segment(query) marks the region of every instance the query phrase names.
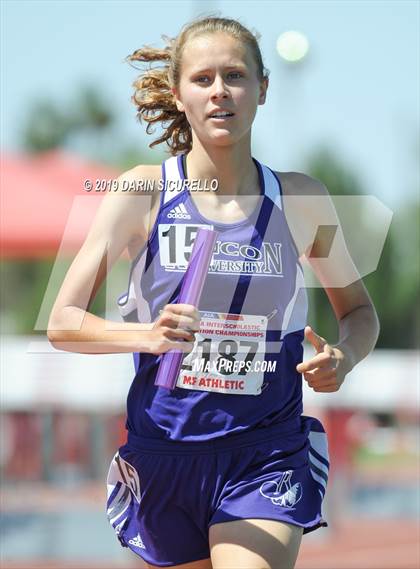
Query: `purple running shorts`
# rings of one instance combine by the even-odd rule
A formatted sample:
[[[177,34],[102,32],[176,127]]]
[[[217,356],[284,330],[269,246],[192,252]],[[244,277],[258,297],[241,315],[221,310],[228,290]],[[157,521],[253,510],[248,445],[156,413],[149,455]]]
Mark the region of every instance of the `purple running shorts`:
[[[327,436],[321,422],[313,417],[303,415],[291,421],[213,440],[200,442],[180,442],[141,438],[130,432],[126,444],[120,447],[111,462],[107,479],[107,517],[123,547],[128,547],[148,563],[164,567],[210,558],[208,535],[210,525],[239,519],[256,518],[282,521],[304,527],[303,534],[328,525],[322,516],[321,508],[328,480],[329,462]]]

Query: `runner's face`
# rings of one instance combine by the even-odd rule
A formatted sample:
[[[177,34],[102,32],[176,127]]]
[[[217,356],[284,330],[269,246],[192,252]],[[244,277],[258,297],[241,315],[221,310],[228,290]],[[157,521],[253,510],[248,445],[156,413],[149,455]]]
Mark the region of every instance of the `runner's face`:
[[[251,127],[259,104],[264,104],[268,81],[260,82],[257,75],[257,65],[249,48],[228,34],[221,33],[195,37],[186,44],[182,56],[181,75],[178,89],[174,89],[178,110],[185,112],[187,119],[195,134],[202,143],[226,146],[235,143],[248,133]],[[209,115],[218,109],[222,109],[231,112],[233,116],[212,119]]]

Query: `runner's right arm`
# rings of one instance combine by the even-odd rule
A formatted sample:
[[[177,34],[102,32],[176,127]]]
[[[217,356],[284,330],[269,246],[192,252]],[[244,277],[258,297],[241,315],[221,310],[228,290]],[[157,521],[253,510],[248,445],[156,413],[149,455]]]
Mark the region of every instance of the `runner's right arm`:
[[[50,315],[47,333],[49,341],[56,349],[87,354],[137,352],[159,354],[174,348],[189,353],[193,348],[194,336],[190,330],[198,330],[199,313],[192,305],[166,305],[156,322],[152,323],[127,323],[110,321],[95,315],[87,311],[109,272],[132,239],[140,247],[146,242],[148,229],[153,223],[151,210],[152,202],[158,192],[157,181],[153,190],[146,195],[121,191],[123,181],[136,182],[154,174],[153,167],[138,166],[118,177],[120,191],[106,193],[99,207],[85,241],[72,263],[66,275]]]

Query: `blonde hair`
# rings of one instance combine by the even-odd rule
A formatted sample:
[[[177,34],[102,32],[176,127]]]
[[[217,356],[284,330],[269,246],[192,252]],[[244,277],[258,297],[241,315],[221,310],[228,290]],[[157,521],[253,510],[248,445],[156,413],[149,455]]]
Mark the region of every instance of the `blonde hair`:
[[[191,127],[187,120],[185,113],[178,110],[171,87],[179,87],[181,65],[183,49],[189,40],[200,35],[221,32],[229,34],[249,47],[257,65],[258,77],[260,81],[268,77],[269,72],[264,66],[260,49],[258,44],[259,34],[254,34],[236,20],[216,17],[202,17],[186,24],[176,38],[162,37],[168,44],[164,49],[154,48],[146,45],[126,57],[126,61],[153,62],[157,61],[164,62],[163,67],[150,67],[146,70],[134,81],[133,86],[135,90],[131,100],[137,108],[137,119],[148,123],[146,129],[147,134],[153,133],[153,125],[161,122],[164,130],[162,136],[153,141],[149,146],[151,148],[166,141],[172,155],[190,151],[192,144],[192,138]]]

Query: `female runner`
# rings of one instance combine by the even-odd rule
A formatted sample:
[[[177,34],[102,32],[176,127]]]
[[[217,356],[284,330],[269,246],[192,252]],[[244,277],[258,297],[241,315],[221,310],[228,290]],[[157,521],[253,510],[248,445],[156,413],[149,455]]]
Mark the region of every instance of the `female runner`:
[[[134,101],[140,117],[150,123],[163,122],[164,134],[151,145],[167,142],[171,155],[161,167],[140,165],[119,176],[119,191],[107,194],[102,203],[86,240],[67,273],[50,318],[48,336],[55,348],[85,353],[133,352],[136,371],[127,399],[127,441],[116,453],[109,468],[107,514],[121,544],[138,554],[151,567],[174,567],[186,569],[284,569],[294,567],[302,535],[327,524],[320,512],[327,484],[329,464],[326,435],[320,420],[302,414],[302,376],[317,393],[337,391],[352,368],[372,351],[380,329],[375,309],[347,251],[336,214],[324,184],[304,174],[275,172],[251,156],[251,129],[258,106],[264,104],[269,83],[256,37],[237,21],[223,18],[202,18],[189,23],[165,49],[141,48],[127,58],[131,61],[163,61],[163,67],[146,69],[135,83]],[[216,229],[218,236],[199,307],[176,302],[197,230],[202,226]],[[333,346],[306,325],[307,302],[300,257],[305,257],[324,287],[337,318],[340,340]],[[116,260],[127,246],[132,262],[127,291],[117,300],[124,323],[109,322],[86,311]],[[173,392],[153,385],[162,354],[172,349],[185,351],[184,362]],[[314,357],[302,363],[304,337],[314,346]],[[326,224],[337,228],[332,246],[329,232],[321,230]]]

